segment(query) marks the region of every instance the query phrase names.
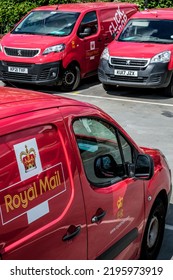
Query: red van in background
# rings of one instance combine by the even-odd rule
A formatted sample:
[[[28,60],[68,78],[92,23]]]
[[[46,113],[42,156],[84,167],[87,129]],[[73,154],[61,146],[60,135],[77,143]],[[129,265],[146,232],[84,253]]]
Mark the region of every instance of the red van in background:
[[[102,53],[98,70],[98,75],[99,79],[102,83],[105,90],[115,89],[119,86],[138,88],[149,88],[162,89],[163,94],[164,96],[173,97],[173,8],[162,8],[158,9],[152,9],[143,11],[139,11],[130,18],[123,29],[118,35],[115,40],[108,45]]]
[[[82,78],[97,74],[97,70],[101,53],[107,44],[113,40],[113,35],[119,31],[125,23],[138,9],[138,5],[127,3],[97,2],[95,3],[88,3],[64,4],[49,6],[39,7],[29,12],[15,27],[12,31],[3,37],[0,43],[0,78],[3,82],[12,84],[16,82],[29,84],[42,85],[59,85],[62,90],[69,91],[73,90],[77,88]]]

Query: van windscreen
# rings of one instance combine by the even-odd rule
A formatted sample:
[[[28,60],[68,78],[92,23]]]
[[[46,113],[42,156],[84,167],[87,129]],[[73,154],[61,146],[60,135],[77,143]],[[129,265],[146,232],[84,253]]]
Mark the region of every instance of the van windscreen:
[[[11,33],[14,34],[33,34],[56,36],[65,36],[69,35],[72,31],[76,22],[78,17],[79,17],[80,13],[74,12],[70,12],[50,11],[33,11],[27,16],[13,29]]]
[[[173,20],[153,19],[131,19],[127,24],[124,29],[121,33],[117,41],[136,42],[146,42],[150,43],[169,44],[173,44]]]

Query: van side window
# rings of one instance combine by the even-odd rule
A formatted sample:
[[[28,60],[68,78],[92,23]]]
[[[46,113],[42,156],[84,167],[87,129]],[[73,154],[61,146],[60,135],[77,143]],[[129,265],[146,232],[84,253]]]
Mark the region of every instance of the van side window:
[[[117,182],[122,180],[127,177],[126,170],[126,163],[132,162],[132,149],[123,136],[120,136],[117,131],[113,126],[101,119],[89,118],[84,117],[77,120],[73,123],[73,127],[84,168],[88,181],[92,184],[97,187],[103,187],[111,185]]]
[[[131,147],[123,136],[119,134],[119,137],[122,149],[124,159],[125,163],[132,163],[134,159],[133,158],[132,148]]]
[[[95,11],[91,12],[90,12],[86,14],[81,22],[80,26],[79,26],[77,34],[80,38],[84,38],[85,37],[90,36],[97,33],[98,27],[98,23],[97,16]]]

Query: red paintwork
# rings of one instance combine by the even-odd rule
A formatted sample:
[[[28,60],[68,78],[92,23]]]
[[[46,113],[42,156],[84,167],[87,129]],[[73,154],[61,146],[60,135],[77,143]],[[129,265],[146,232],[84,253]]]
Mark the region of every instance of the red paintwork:
[[[111,56],[127,57],[144,58],[152,58],[154,55],[163,51],[166,51],[171,48],[169,47],[171,46],[170,44],[168,48],[168,45],[154,44],[141,43],[129,42],[123,42],[113,41],[113,42],[109,44],[109,51]],[[130,53],[129,51],[130,48]]]
[[[172,20],[172,18],[173,8],[154,8],[156,9],[143,10],[145,11],[138,12],[135,14],[135,18],[153,18],[151,19],[155,18],[157,19],[159,18],[164,19],[168,19]]]
[[[68,11],[83,12],[83,11],[87,12],[94,9],[95,10],[99,10],[105,8],[107,8],[114,9],[116,4],[117,7],[120,6],[123,8],[129,5],[129,7],[136,7],[137,9],[137,5],[126,3],[118,2],[114,3],[110,2],[98,2],[94,3],[90,2],[92,3],[82,3],[64,4],[52,5],[40,7],[38,7],[32,10],[57,10],[64,11],[62,10]]]
[[[0,87],[0,169],[0,254],[3,259],[94,259],[119,240],[132,229],[136,227],[139,233],[137,237],[116,259],[138,259],[140,252],[141,242],[147,218],[156,197],[161,192],[168,194],[170,190],[170,171],[160,151],[147,148],[139,147],[113,119],[96,106],[62,97],[53,96],[48,94],[20,89]],[[153,157],[155,165],[155,172],[151,180],[146,181],[129,178],[105,188],[92,189],[86,177],[74,134],[72,124],[75,117],[90,116],[104,119],[119,129],[139,153],[149,154]],[[24,172],[24,180],[20,178],[19,165],[21,161],[17,164],[14,152],[15,146],[31,139],[36,139],[41,162],[40,173],[30,177]],[[67,242],[62,241],[62,237],[67,233],[70,225],[81,226],[81,232],[74,240]],[[95,224],[91,223],[91,218],[96,212],[99,207],[107,210],[107,214],[101,223]],[[32,209],[39,205],[47,205],[47,212],[42,217],[32,221]],[[124,214],[125,223],[122,218],[116,219],[116,204],[119,197],[124,197]],[[38,159],[37,149],[33,155]],[[153,198],[151,202],[147,199],[149,195]],[[20,149],[25,153],[25,146]],[[24,200],[26,194],[27,200]],[[137,195],[138,199],[134,200]]]

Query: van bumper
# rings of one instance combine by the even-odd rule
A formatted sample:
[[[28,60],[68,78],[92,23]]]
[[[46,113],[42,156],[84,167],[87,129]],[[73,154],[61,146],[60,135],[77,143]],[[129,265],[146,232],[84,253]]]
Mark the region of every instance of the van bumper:
[[[34,64],[19,62],[0,61],[0,79],[4,82],[8,82],[24,83],[38,85],[52,85],[59,82],[59,75],[60,71],[61,63],[60,61],[51,63],[41,64]],[[9,67],[13,67],[13,68],[15,72],[11,72],[9,71]],[[26,69],[27,73],[23,73],[21,69]],[[21,71],[20,73],[16,71]]]
[[[113,74],[117,68],[116,66],[110,65],[108,61],[104,59],[101,59],[100,62],[98,69],[98,77],[99,79],[103,84],[110,85],[141,88],[160,88],[167,87],[169,84],[171,80],[172,75],[172,71],[168,71],[168,63],[150,63],[144,68],[130,68],[130,70],[138,72],[136,77],[132,76],[118,75]],[[118,67],[118,70],[129,70],[129,68],[127,67]]]

